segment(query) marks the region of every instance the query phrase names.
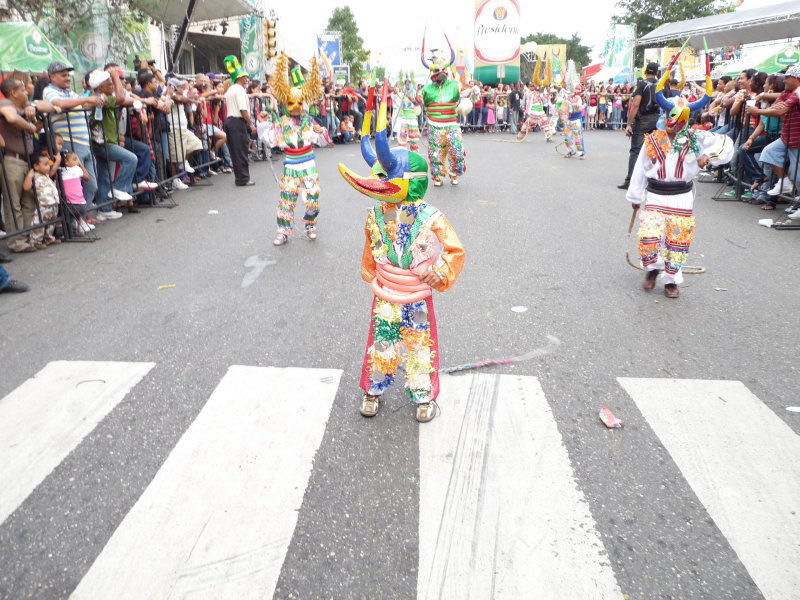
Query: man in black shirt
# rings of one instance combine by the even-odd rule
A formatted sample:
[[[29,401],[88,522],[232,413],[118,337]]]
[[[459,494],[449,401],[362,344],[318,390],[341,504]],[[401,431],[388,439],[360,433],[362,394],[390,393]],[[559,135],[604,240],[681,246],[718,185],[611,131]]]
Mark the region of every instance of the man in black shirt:
[[[645,79],[638,82],[630,101],[627,120],[626,135],[631,137],[631,142],[627,175],[624,181],[618,188],[627,189],[629,185],[630,179],[644,140],[645,135],[655,130],[660,114],[658,104],[655,98],[655,88],[657,83],[658,65],[654,63],[648,63],[645,70]]]

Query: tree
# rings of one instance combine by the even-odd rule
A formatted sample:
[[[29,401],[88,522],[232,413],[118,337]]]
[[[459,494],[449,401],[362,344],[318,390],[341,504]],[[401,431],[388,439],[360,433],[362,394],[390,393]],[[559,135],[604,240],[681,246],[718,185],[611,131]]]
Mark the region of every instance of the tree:
[[[351,81],[357,81],[363,77],[363,63],[368,57],[368,53],[363,46],[363,40],[360,36],[354,15],[348,5],[334,9],[328,21],[327,30],[341,32],[341,50],[343,62],[350,66],[350,75]]]
[[[567,60],[573,60],[578,71],[583,67],[590,64],[590,58],[591,48],[581,43],[580,38],[576,32],[568,39],[549,33],[538,32],[521,38],[521,43],[534,41],[538,44],[566,44]]]
[[[382,81],[386,75],[386,70],[384,66],[375,66],[374,69],[375,76],[377,81]]]
[[[635,25],[637,37],[641,37],[665,23],[686,20],[733,11],[736,5],[725,0],[619,0],[616,5],[621,10],[620,14],[614,16],[614,21],[618,23]],[[635,60],[637,65],[643,64],[644,46],[637,46]],[[681,45],[684,40],[673,40],[675,41],[657,44],[663,46]]]

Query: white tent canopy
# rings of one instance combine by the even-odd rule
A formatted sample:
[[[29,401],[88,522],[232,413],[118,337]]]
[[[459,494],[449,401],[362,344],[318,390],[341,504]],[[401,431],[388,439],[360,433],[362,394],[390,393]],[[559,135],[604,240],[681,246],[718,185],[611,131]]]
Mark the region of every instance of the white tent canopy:
[[[752,9],[738,11],[694,19],[664,24],[637,40],[638,45],[653,45],[674,40],[684,40],[688,37],[690,46],[700,49],[704,46],[703,40],[705,36],[709,48],[713,48],[795,37],[800,34],[800,2],[796,0]]]
[[[192,22],[216,20],[237,17],[253,13],[257,9],[245,0],[195,0],[191,18]],[[168,25],[181,25],[186,17],[191,0],[154,0],[144,11],[151,17]]]

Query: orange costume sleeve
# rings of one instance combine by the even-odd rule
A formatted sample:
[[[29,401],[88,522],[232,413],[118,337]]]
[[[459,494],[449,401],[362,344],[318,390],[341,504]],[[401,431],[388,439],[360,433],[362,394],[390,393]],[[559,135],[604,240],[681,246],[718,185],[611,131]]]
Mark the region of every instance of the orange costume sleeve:
[[[365,245],[363,251],[361,265],[361,277],[366,283],[371,283],[376,273],[376,263],[372,254],[371,239],[368,225],[365,225]]]
[[[442,284],[435,288],[438,292],[443,292],[449,289],[456,281],[463,267],[466,255],[465,250],[455,231],[444,215],[440,215],[430,227],[443,247],[441,260],[431,268],[442,280]]]
[[[440,215],[432,224],[431,229],[437,237],[443,248],[439,261],[431,269],[441,278],[442,283],[434,289],[442,293],[452,287],[462,270],[466,254],[462,244],[455,231],[444,216]],[[376,263],[372,253],[371,238],[368,225],[365,225],[365,243],[362,256],[361,267],[361,278],[366,282],[371,283],[376,274]]]

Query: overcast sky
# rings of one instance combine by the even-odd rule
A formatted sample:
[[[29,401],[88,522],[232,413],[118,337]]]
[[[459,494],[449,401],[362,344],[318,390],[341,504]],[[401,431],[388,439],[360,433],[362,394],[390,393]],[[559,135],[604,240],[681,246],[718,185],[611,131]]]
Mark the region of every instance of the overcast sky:
[[[307,60],[315,50],[315,34],[324,31],[334,6],[349,5],[354,15],[366,48],[379,55],[390,69],[403,68],[395,63],[400,49],[419,45],[426,24],[430,35],[428,45],[435,44],[443,26],[454,45],[464,47],[471,55],[474,0],[309,0],[264,0],[267,10],[274,9],[278,17],[279,37],[286,50],[301,60]],[[521,31],[523,35],[540,31],[567,37],[576,32],[586,44],[597,49],[602,48],[611,19],[616,11],[616,0],[521,0]],[[776,3],[775,0],[745,0],[743,8],[751,8]]]

